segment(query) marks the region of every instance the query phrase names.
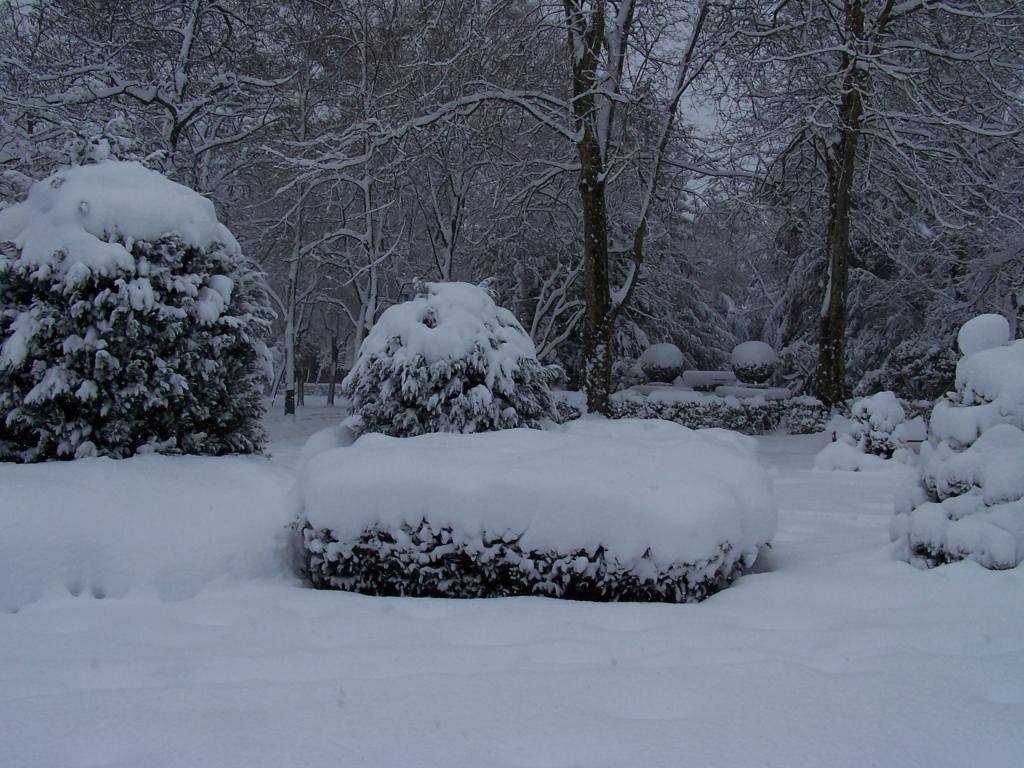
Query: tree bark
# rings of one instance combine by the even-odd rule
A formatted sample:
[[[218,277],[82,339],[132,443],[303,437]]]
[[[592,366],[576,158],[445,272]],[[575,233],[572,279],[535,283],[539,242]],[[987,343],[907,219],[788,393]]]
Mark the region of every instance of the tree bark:
[[[831,407],[845,400],[845,350],[850,242],[850,219],[856,156],[863,106],[862,97],[863,75],[854,58],[844,51],[841,63],[846,72],[840,106],[838,138],[826,153],[828,203],[825,254],[827,266],[825,293],[821,310],[818,363],[816,374],[816,395],[826,406]],[[860,1],[848,3],[846,19],[848,37],[854,44],[863,37],[864,19]]]
[[[614,357],[614,341],[609,278],[608,221],[604,183],[601,177],[601,163],[595,143],[592,149],[586,141],[580,143],[581,174],[580,189],[582,201],[583,237],[583,282],[585,305],[583,336],[583,371],[589,412],[608,415],[610,411],[611,370]]]
[[[330,340],[330,364],[329,383],[327,397],[327,406],[335,406],[339,351],[338,339],[337,334],[332,334]]]

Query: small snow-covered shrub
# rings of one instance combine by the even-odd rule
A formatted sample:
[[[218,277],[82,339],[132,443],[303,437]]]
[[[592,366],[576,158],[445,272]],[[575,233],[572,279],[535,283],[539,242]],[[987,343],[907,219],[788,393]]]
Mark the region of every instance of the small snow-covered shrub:
[[[217,454],[259,451],[263,443],[261,396],[268,355],[262,339],[269,329],[270,314],[261,277],[242,256],[236,240],[217,220],[210,201],[137,163],[108,161],[63,170],[34,185],[25,201],[0,212],[0,460],[33,461],[99,455],[123,457],[146,452]]]
[[[964,325],[958,340],[964,354],[956,369],[956,390],[934,405],[930,427],[932,444],[923,448],[919,489],[900,502],[890,530],[894,540],[899,541],[908,560],[926,567],[963,559],[972,559],[990,569],[1012,568],[1024,560],[1024,340],[1009,341],[1008,323],[1000,316],[982,316]]]
[[[731,363],[733,371],[740,382],[751,384],[761,384],[767,382],[773,374],[778,360],[778,356],[773,348],[765,342],[757,341],[747,341],[736,346],[731,353]]]
[[[672,343],[658,343],[650,346],[643,352],[638,360],[640,367],[648,380],[654,382],[671,383],[682,373],[684,362],[684,357],[680,349]]]
[[[855,447],[861,452],[887,458],[891,458],[897,450],[904,446],[899,437],[898,430],[906,421],[906,414],[898,398],[891,392],[880,392],[873,395],[857,399],[851,406],[849,417],[838,417],[834,422],[837,440]]]
[[[813,467],[817,471],[830,471],[835,470],[856,472],[882,468],[888,465],[882,457],[861,451],[855,445],[841,441],[831,442],[815,455]]]
[[[483,288],[464,283],[422,283],[415,298],[387,309],[362,343],[356,363],[343,383],[343,392],[351,399],[352,411],[360,417],[359,431],[407,437],[433,432],[478,432],[539,425],[542,419],[553,415],[548,373],[537,360],[532,340],[509,310],[497,306]]]
[[[757,463],[753,444],[746,438],[722,431],[694,432],[673,424],[629,420],[579,422],[554,430],[510,430],[469,435],[430,434],[404,440],[366,434],[351,446],[316,455],[304,466],[297,486],[306,573],[315,586],[386,595],[465,597],[532,595],[594,600],[647,600],[676,602],[701,600],[729,583],[753,563],[775,533],[776,513],[769,477]]]

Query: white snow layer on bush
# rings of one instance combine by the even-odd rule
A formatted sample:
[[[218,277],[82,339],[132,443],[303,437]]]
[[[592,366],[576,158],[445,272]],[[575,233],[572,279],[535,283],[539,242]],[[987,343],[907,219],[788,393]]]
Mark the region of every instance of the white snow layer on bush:
[[[1008,321],[1004,316],[997,314],[982,314],[964,323],[957,335],[958,347],[963,355],[968,356],[984,350],[1005,345],[1010,341],[1010,330]]]
[[[968,558],[988,568],[1012,568],[1024,559],[1024,360],[1024,339],[1006,343],[1003,327],[989,315],[970,320],[960,331],[961,348],[977,350],[965,356],[957,365],[956,392],[937,403],[932,413],[931,432],[935,445],[924,449],[918,498],[897,509],[890,534],[904,546],[911,561],[931,565]],[[1003,345],[990,346],[1001,338]]]
[[[947,440],[960,445],[969,445],[986,429],[998,423],[1010,423],[1024,428],[1024,340],[1017,340],[1005,346],[989,348],[964,357],[958,363],[956,373],[957,402],[946,399],[939,401],[933,409],[930,424],[930,432],[940,440]]]
[[[165,599],[188,598],[216,580],[273,576],[286,571],[284,546],[289,518],[285,497],[292,475],[262,459],[147,456],[120,460],[102,458],[28,465],[0,463],[0,488],[2,492],[0,519],[0,611],[15,610],[50,593],[86,593],[101,597],[120,597],[135,592],[156,594]]]
[[[640,367],[651,366],[663,368],[681,368],[685,362],[682,352],[674,343],[659,343],[650,346],[641,354],[639,361]]]
[[[510,379],[521,358],[535,359],[536,353],[532,341],[511,312],[497,305],[483,289],[467,283],[427,283],[427,291],[409,301],[393,305],[383,313],[360,347],[358,362],[345,381],[356,378],[374,355],[393,355],[395,366],[403,363],[411,365],[419,355],[428,364],[464,358],[472,355],[477,347],[490,351],[489,356],[487,388],[493,388],[497,377]],[[484,330],[496,336],[498,346],[495,350]],[[499,324],[484,324],[481,318],[496,317]],[[400,344],[395,346],[394,339],[400,339]]]
[[[136,263],[130,252],[130,240],[155,241],[172,232],[190,246],[206,249],[217,242],[236,255],[241,250],[228,229],[218,222],[212,202],[193,191],[136,162],[105,161],[100,163],[66,168],[33,185],[26,200],[0,212],[0,241],[12,241],[19,250],[21,261],[54,273],[71,286],[90,273],[113,274],[119,270],[133,271]],[[128,247],[115,240],[128,241]]]
[[[774,534],[777,516],[771,481],[757,461],[753,439],[723,430],[692,430],[663,420],[584,420],[553,430],[520,429],[467,435],[429,434],[406,439],[367,433],[350,446],[313,456],[301,471],[298,487],[300,513],[316,529],[330,529],[339,541],[356,539],[362,531],[379,526],[391,531],[426,521],[435,531],[449,526],[467,539],[508,534],[518,537],[523,550],[567,552],[602,547],[621,562],[636,561],[649,549],[655,563],[697,563],[716,554],[721,544],[730,543],[729,562],[745,557],[749,563]]]
[[[749,341],[738,344],[731,353],[731,366],[743,368],[759,365],[774,365],[777,361],[778,357],[774,349],[766,343],[761,341]]]
[[[858,399],[853,405],[851,410],[854,417],[868,423],[872,429],[881,432],[891,433],[907,419],[903,407],[894,393],[890,391],[884,391]]]

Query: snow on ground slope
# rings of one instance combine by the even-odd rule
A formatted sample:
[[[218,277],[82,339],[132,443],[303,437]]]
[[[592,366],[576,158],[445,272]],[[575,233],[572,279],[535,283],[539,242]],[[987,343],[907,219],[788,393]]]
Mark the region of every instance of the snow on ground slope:
[[[1024,570],[990,572],[968,561],[924,572],[894,560],[887,535],[894,488],[907,480],[899,464],[857,473],[812,471],[812,460],[826,437],[758,437],[762,460],[774,475],[780,516],[774,547],[753,574],[703,603],[687,605],[587,604],[533,598],[475,601],[388,599],[306,590],[287,581],[218,582],[182,601],[141,593],[114,600],[54,593],[0,617],[0,766],[214,766],[218,768],[317,765],[364,766],[672,766],[814,766],[1020,766],[1024,760]],[[300,419],[294,427],[280,426],[269,472],[288,474],[299,453]],[[269,506],[268,487],[249,478],[234,489],[238,497]],[[181,483],[181,504],[195,498],[192,487]],[[46,540],[31,543],[46,558]],[[310,432],[324,420],[309,418]]]

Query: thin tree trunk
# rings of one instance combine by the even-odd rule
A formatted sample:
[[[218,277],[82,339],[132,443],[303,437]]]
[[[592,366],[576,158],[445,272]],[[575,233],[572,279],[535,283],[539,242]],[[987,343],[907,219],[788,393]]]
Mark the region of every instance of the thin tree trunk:
[[[327,397],[327,406],[335,406],[339,351],[338,338],[335,332],[330,339],[330,362],[329,383]]]

